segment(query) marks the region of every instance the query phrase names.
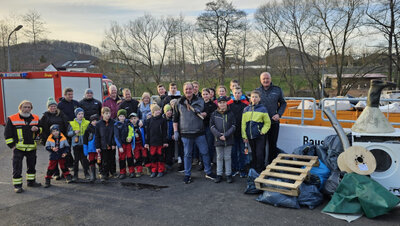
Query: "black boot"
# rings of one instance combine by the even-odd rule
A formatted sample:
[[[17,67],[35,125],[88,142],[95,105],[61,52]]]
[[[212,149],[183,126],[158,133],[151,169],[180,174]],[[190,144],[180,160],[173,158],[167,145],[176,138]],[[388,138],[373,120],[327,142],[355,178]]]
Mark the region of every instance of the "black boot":
[[[41,185],[41,183],[38,183],[34,180],[30,180],[29,182],[28,180],[27,186],[30,187],[40,187]]]
[[[46,178],[45,181],[45,186],[43,187],[47,188],[51,186],[51,179],[50,178]]]
[[[92,166],[90,166],[90,170],[89,172],[90,178],[90,182],[93,183],[95,182],[96,178],[96,169],[94,165]]]

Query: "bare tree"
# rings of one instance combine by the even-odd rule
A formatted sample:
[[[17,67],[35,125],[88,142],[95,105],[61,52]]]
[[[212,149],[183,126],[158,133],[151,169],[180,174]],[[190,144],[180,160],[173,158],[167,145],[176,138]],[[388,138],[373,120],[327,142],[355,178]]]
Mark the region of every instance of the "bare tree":
[[[337,77],[337,95],[343,95],[342,90],[342,76],[347,52],[350,44],[349,41],[357,35],[357,31],[362,25],[362,19],[365,12],[363,6],[363,0],[312,0],[312,6],[311,10],[317,19],[315,29],[328,40],[334,60],[334,65]]]
[[[125,25],[122,26],[114,22],[106,33],[105,38],[102,45],[104,49],[110,53],[112,52],[115,60],[122,60],[123,64],[125,64],[131,73],[135,75],[142,83],[146,83],[150,81],[157,83],[157,84],[161,82],[165,63],[169,45],[170,47],[173,37],[176,35],[177,19],[170,17],[163,19],[157,19],[150,15],[145,15],[134,20]],[[146,87],[148,91],[153,92],[153,87]]]
[[[225,0],[215,0],[206,4],[206,9],[197,19],[198,26],[204,31],[205,36],[210,43],[214,57],[217,59],[221,72],[219,78],[219,83],[222,84],[224,83],[226,68],[227,70],[227,58],[231,52],[234,47],[232,44],[233,38],[235,34],[235,31],[242,29],[244,25],[244,18],[246,17],[246,13],[243,11],[235,8],[232,3],[229,3]]]
[[[366,11],[366,15],[367,15],[369,19],[366,24],[376,29],[383,34],[386,39],[388,43],[387,47],[388,69],[388,80],[392,81],[393,77],[393,63],[397,64],[397,73],[398,75],[399,67],[398,62],[400,62],[400,58],[397,38],[396,33],[399,33],[399,30],[396,26],[396,22],[400,16],[399,11],[399,7],[396,0],[368,0],[368,7]],[[397,61],[393,56],[393,45],[395,42]],[[397,88],[400,84],[400,81],[397,75],[394,79],[397,83]]]
[[[41,14],[35,10],[31,10],[22,16],[22,19],[24,23],[24,29],[23,29],[25,36],[28,40],[28,41],[32,42],[34,47],[34,51],[32,51],[32,66],[33,70],[35,70],[36,64],[40,60],[36,57],[37,47],[37,43],[42,37],[45,32],[46,32],[45,23],[41,16]]]

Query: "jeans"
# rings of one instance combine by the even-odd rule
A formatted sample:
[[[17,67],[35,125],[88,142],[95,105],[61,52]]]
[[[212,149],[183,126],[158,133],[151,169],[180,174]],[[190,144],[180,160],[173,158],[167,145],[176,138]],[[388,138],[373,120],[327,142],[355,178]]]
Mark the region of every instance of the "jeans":
[[[228,146],[226,147],[222,146],[218,146],[217,148],[216,146],[217,160],[217,175],[222,176],[223,172],[223,167],[225,162],[225,175],[227,176],[231,176],[232,172],[231,167],[231,156],[232,146]]]
[[[210,162],[213,162],[214,157],[215,153],[215,149],[216,149],[214,145],[214,136],[211,131],[209,127],[206,127],[205,132],[205,134],[207,142],[209,154],[210,160]]]
[[[244,143],[241,137],[236,137],[235,135],[234,140],[234,144],[232,147],[232,169],[236,171],[239,170],[244,170],[247,159],[247,155],[244,154]]]
[[[192,160],[193,149],[196,144],[197,147],[202,157],[204,166],[204,170],[206,174],[210,174],[211,170],[210,161],[207,148],[207,144],[205,135],[202,135],[195,138],[189,138],[183,137],[181,138],[183,143],[184,149],[184,160],[185,176],[191,176]]]

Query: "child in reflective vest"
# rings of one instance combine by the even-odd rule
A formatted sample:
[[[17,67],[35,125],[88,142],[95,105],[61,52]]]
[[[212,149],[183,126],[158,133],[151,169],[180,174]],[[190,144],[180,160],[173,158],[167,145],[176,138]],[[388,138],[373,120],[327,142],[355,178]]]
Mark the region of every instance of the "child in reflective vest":
[[[51,180],[55,170],[55,169],[59,163],[60,168],[67,183],[71,182],[71,176],[68,169],[65,165],[65,158],[67,154],[70,150],[70,147],[65,136],[60,132],[59,124],[55,124],[50,127],[51,134],[48,138],[45,145],[45,149],[50,152],[50,158],[48,167],[47,172],[45,178],[45,189],[51,186],[50,180]]]

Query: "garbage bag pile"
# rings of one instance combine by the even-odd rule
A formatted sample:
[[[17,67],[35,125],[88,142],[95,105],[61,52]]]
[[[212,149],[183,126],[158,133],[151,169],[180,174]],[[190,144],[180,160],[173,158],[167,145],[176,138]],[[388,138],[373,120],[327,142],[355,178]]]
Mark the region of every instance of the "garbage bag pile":
[[[310,172],[311,176],[300,185],[298,197],[285,195],[277,192],[265,191],[261,191],[256,188],[254,181],[259,175],[254,169],[250,169],[245,194],[262,194],[257,197],[257,201],[275,206],[299,209],[302,206],[306,206],[312,210],[323,203],[324,194],[332,197],[326,208],[325,206],[322,212],[345,214],[358,214],[363,213],[369,218],[373,218],[387,213],[393,208],[400,203],[400,199],[377,182],[367,176],[359,175],[355,173],[349,173],[341,172],[338,166],[337,161],[338,156],[344,151],[340,140],[337,135],[332,135],[325,138],[322,146],[318,145],[306,144],[295,149],[293,154],[302,155],[318,156],[319,162],[319,167],[313,167]]]

